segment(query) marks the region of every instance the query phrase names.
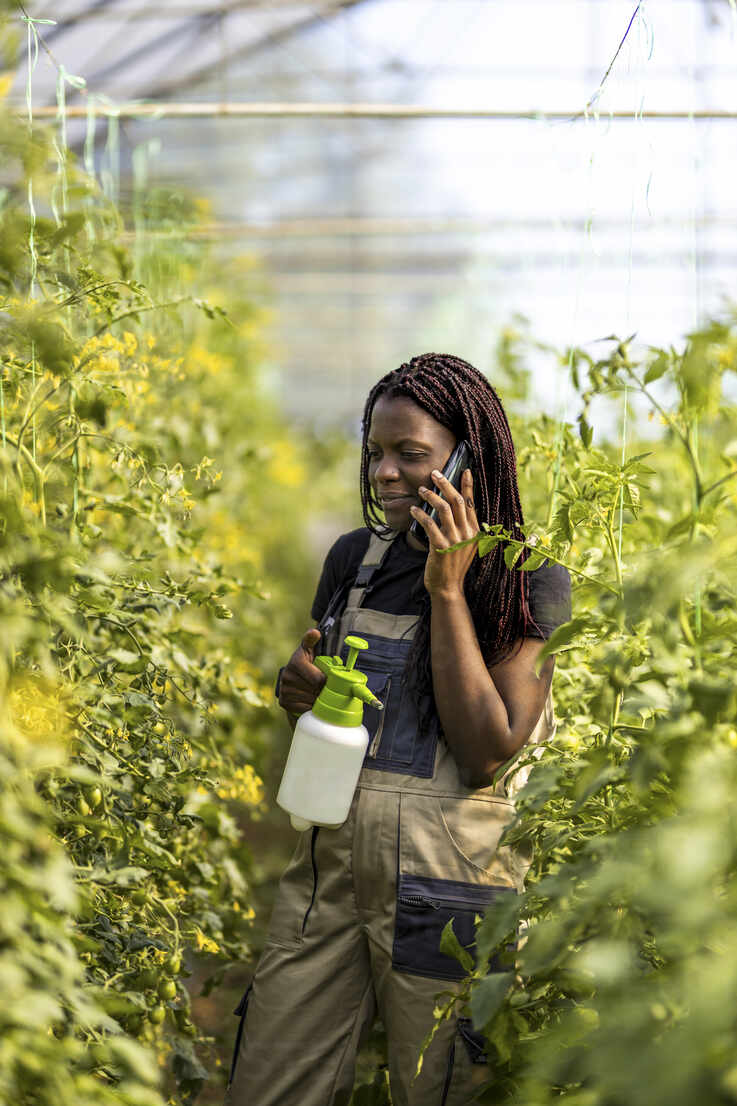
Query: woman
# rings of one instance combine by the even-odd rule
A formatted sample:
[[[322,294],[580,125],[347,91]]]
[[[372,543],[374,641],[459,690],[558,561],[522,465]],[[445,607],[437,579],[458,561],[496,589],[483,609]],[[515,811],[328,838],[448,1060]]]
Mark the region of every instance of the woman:
[[[361,666],[385,710],[366,709],[363,717],[372,738],[348,819],[341,828],[306,830],[281,881],[266,946],[251,985],[236,1011],[241,1017],[227,1097],[228,1106],[332,1106],[349,1102],[358,1046],[377,1013],[386,1028],[393,1106],[461,1106],[488,1074],[482,1040],[462,1011],[443,1024],[426,1053],[420,1075],[414,1079],[421,1044],[432,1027],[437,992],[458,989],[464,969],[439,950],[440,934],[450,917],[462,945],[472,945],[475,918],[496,896],[520,891],[529,861],[498,841],[514,810],[497,772],[526,742],[545,740],[555,729],[550,687],[555,658],[547,658],[538,677],[533,669],[544,638],[571,615],[568,572],[550,564],[528,573],[506,569],[501,548],[479,559],[473,544],[442,556],[438,551],[478,533],[481,521],[498,522],[520,538],[523,523],[510,430],[498,396],[479,371],[457,357],[425,353],[383,377],[370,392],[363,414],[360,489],[366,526],[339,537],[326,558],[311,614],[320,624],[308,632],[280,675],[277,695],[291,722],[311,707],[326,678],[313,663],[317,653],[342,653],[345,634],[358,633],[370,643]],[[440,473],[457,442],[466,439],[474,459],[457,492]],[[408,531],[414,518],[425,531],[430,549]],[[438,523],[419,508],[424,502],[438,508]]]

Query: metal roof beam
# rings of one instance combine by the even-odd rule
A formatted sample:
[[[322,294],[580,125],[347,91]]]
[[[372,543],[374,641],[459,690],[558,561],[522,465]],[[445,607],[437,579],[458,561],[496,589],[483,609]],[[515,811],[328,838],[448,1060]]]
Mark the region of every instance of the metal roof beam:
[[[381,103],[299,102],[174,102],[124,103],[116,105],[95,104],[95,113],[133,119],[137,118],[284,117],[377,118],[411,119],[415,118],[482,119],[505,121],[528,120],[538,122],[554,121],[569,122],[585,118],[585,111],[499,110],[483,107],[449,107],[425,105]],[[590,120],[638,122],[642,120],[663,120],[716,121],[737,119],[737,111],[712,110],[691,111],[681,110],[607,111],[587,113]],[[34,118],[55,118],[57,114],[56,104],[34,107]],[[81,118],[87,116],[87,107],[82,105],[67,105],[66,118]],[[351,5],[364,0],[344,0]]]
[[[232,61],[241,61],[263,50],[279,45],[294,35],[298,34],[347,10],[368,1],[366,0],[332,0],[317,11],[284,27],[278,28],[252,43],[246,43],[220,58],[174,80],[161,83],[144,93],[146,99],[159,99],[167,97],[204,80],[213,74],[225,69]]]

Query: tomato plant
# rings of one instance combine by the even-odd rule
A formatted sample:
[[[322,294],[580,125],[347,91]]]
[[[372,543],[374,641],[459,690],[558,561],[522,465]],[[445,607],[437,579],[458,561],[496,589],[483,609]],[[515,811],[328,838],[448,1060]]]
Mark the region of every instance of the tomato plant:
[[[189,982],[195,970],[204,995],[252,957],[251,855],[242,838],[241,822],[265,809],[261,768],[280,723],[272,695],[273,674],[291,650],[303,616],[292,609],[293,597],[315,573],[308,548],[296,533],[323,496],[339,454],[308,437],[295,442],[260,380],[262,312],[237,296],[237,274],[183,244],[153,242],[131,254],[123,240],[124,220],[91,179],[68,162],[50,130],[0,110],[0,152],[5,186],[0,203],[0,603],[4,632],[0,650],[0,759],[5,790],[0,822],[7,845],[0,862],[4,907],[0,976],[6,984],[0,1100],[44,1106],[156,1105],[194,1102],[208,1078],[224,1083],[223,1058],[192,1016]],[[307,451],[319,469],[307,478]]]
[[[557,656],[554,687],[558,732],[546,748],[524,751],[517,764],[529,777],[517,796],[517,816],[503,840],[532,852],[524,894],[487,913],[477,932],[479,966],[468,979],[465,995],[476,1026],[488,1039],[493,1075],[478,1101],[544,1104],[562,1099],[578,1106],[732,1101],[735,1092],[733,1039],[737,1009],[733,949],[737,915],[734,877],[737,837],[733,797],[737,776],[737,695],[732,672],[737,623],[735,548],[737,541],[737,409],[729,399],[728,378],[737,371],[737,312],[731,309],[687,336],[680,349],[633,348],[631,341],[612,339],[610,352],[597,360],[583,349],[568,350],[562,357],[583,400],[578,433],[543,416],[516,429],[522,487],[527,490],[528,539],[534,534],[540,551],[568,566],[573,582],[573,618],[554,632],[543,652]],[[622,401],[626,385],[629,401],[665,430],[656,440],[631,430],[626,443],[598,442],[586,415],[593,398]],[[486,974],[489,957],[517,938],[517,950],[507,956],[507,972]],[[486,553],[501,544],[510,565],[520,546],[491,533],[480,540]]]

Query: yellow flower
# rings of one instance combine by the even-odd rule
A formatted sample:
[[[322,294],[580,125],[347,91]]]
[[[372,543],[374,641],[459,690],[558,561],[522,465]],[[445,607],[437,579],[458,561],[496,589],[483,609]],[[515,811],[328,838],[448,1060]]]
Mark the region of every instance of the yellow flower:
[[[222,786],[218,787],[216,793],[220,798],[235,800],[255,806],[261,802],[264,796],[264,783],[254,770],[253,766],[249,764],[235,769],[229,781],[224,781]]]
[[[206,456],[205,455],[192,471],[194,471],[197,480],[201,479],[202,472],[210,467],[214,463],[212,459]]]
[[[9,704],[13,723],[25,738],[35,741],[56,744],[65,737],[69,729],[69,718],[61,690],[42,677],[30,673],[16,679],[11,687],[9,695]]]
[[[195,932],[195,939],[197,948],[204,951],[214,953],[220,952],[220,947],[215,941],[203,934],[199,927],[196,927]]]
[[[22,495],[22,506],[28,509],[32,513],[39,517],[41,512],[41,507],[40,503],[36,501],[32,493],[28,489],[24,489]]]

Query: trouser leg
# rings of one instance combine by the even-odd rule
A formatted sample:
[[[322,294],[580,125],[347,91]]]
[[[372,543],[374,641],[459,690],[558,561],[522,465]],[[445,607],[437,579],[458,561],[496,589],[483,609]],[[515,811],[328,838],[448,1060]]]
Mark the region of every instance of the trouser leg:
[[[386,1029],[390,1080],[394,1106],[465,1106],[490,1074],[480,1034],[475,1033],[466,1012],[457,1003],[450,1016],[439,1025],[417,1072],[420,1051],[435,1023],[434,1008],[460,992],[462,972],[454,959],[439,952],[442,928],[452,917],[455,935],[468,949],[473,943],[475,918],[494,894],[513,889],[505,887],[506,866],[497,866],[493,840],[501,835],[500,817],[491,809],[423,796],[366,791],[363,796],[355,854],[359,903],[369,924],[371,966],[379,1014]],[[495,865],[481,866],[490,852]]]
[[[363,1031],[373,1019],[375,1004],[366,937],[359,923],[353,895],[351,868],[351,827],[347,825],[338,830],[321,829],[317,835],[305,833],[281,883],[267,941],[252,984],[225,1106],[346,1106],[353,1086],[356,1054]]]
[[[480,1035],[474,1032],[462,1009],[456,1007],[450,1017],[441,1023],[424,1054],[421,1069],[417,1075],[418,1060],[423,1043],[433,1028],[435,1006],[446,1002],[448,996],[437,997],[443,991],[456,993],[460,986],[456,983],[399,972],[392,968],[390,955],[372,947],[373,971],[379,1014],[386,1028],[390,1082],[394,1106],[466,1106],[478,1085],[489,1077]]]

